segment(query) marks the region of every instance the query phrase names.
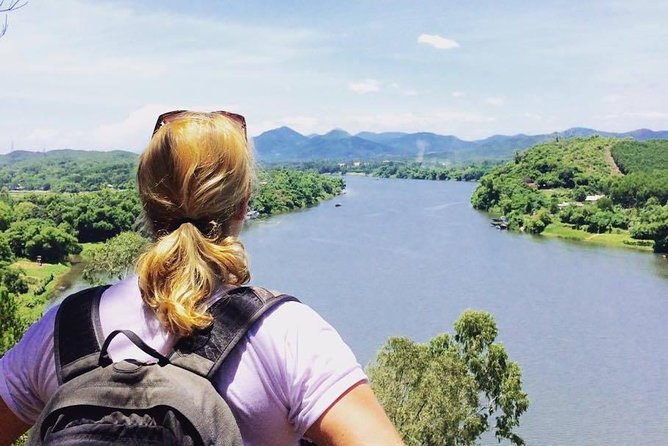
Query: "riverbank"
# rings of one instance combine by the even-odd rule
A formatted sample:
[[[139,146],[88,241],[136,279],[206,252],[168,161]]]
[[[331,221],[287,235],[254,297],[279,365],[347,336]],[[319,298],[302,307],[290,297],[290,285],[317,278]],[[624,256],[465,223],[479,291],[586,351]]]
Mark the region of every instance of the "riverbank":
[[[580,229],[576,229],[570,225],[562,223],[550,223],[540,235],[547,237],[556,238],[609,247],[633,249],[648,252],[653,252],[653,242],[648,240],[641,240],[633,239],[628,231],[618,230],[611,233],[591,233]]]
[[[17,298],[20,316],[29,321],[33,321],[39,318],[42,314],[44,306],[53,295],[61,278],[69,272],[72,264],[66,263],[49,264],[45,263],[39,264],[27,259],[19,259],[11,266],[23,269],[25,273],[28,284],[28,292],[18,295]]]
[[[20,314],[25,320],[34,321],[42,315],[45,305],[60,293],[67,290],[79,279],[86,264],[85,255],[89,250],[101,243],[82,243],[83,250],[79,255],[70,257],[69,261],[55,264],[45,263],[40,264],[28,259],[20,259],[13,263],[12,266],[23,270],[28,284],[28,292],[17,296]]]

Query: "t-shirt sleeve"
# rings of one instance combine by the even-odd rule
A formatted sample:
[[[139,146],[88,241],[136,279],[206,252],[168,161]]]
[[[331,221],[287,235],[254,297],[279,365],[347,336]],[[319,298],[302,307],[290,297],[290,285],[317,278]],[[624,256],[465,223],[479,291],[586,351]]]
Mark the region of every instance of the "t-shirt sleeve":
[[[277,357],[282,358],[278,366],[280,372],[279,385],[288,410],[288,419],[300,436],[344,393],[358,382],[367,382],[367,377],[352,351],[332,326],[308,306],[297,302],[288,302],[281,305],[267,318],[263,321],[264,329],[258,331],[272,337],[264,341],[273,343],[272,348],[281,351]]]
[[[39,415],[49,397],[50,393],[57,387],[55,372],[53,345],[53,335],[56,307],[28,329],[21,340],[0,359],[0,396],[13,413],[27,424],[33,424]]]

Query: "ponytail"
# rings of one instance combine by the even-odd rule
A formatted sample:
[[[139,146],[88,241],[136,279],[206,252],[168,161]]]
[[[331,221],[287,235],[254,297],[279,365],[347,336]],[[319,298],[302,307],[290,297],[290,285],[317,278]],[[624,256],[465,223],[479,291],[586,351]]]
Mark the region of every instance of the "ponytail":
[[[236,122],[218,114],[185,113],[158,128],[140,159],[137,176],[138,189],[143,208],[143,225],[153,242],[137,261],[136,268],[142,297],[146,305],[153,309],[164,327],[171,332],[183,336],[210,325],[213,319],[207,312],[206,301],[221,284],[241,285],[250,279],[246,254],[243,246],[236,236],[239,232],[255,178],[253,157],[242,128]]]
[[[250,278],[245,251],[241,242],[235,237],[229,236],[217,243],[206,237],[192,223],[185,223],[175,230],[154,242],[137,262],[137,273],[139,277],[139,285],[144,302],[154,310],[161,323],[171,332],[182,336],[191,334],[193,330],[207,327],[213,321],[203,303],[221,283],[239,285],[247,282]]]

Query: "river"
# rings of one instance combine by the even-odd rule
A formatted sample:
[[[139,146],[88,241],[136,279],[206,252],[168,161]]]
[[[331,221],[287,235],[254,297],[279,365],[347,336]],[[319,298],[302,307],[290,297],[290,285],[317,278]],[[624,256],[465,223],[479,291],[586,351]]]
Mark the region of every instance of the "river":
[[[289,292],[316,309],[340,331],[363,365],[369,363],[388,336],[405,335],[423,343],[442,331],[452,332],[453,322],[467,307],[491,312],[498,323],[500,338],[512,359],[520,363],[531,406],[521,419],[521,433],[529,446],[668,445],[668,262],[660,256],[626,249],[609,248],[494,230],[485,214],[472,210],[468,200],[476,185],[469,183],[382,179],[348,176],[346,194],[311,209],[250,223],[241,235],[249,253],[254,284]],[[483,444],[497,444],[488,437]],[[76,282],[75,290],[86,285]]]
[[[489,310],[497,320],[501,340],[512,358],[522,366],[524,385],[532,404],[521,420],[521,432],[529,445],[617,445],[668,444],[668,261],[656,255],[498,231],[489,226],[487,216],[472,209],[468,200],[476,184],[467,183],[380,179],[348,176],[346,194],[312,209],[256,222],[247,227],[242,237],[250,255],[254,283],[292,293],[322,313],[339,331],[365,365],[389,336],[405,335],[422,342],[443,331],[452,331],[452,324],[465,308]]]

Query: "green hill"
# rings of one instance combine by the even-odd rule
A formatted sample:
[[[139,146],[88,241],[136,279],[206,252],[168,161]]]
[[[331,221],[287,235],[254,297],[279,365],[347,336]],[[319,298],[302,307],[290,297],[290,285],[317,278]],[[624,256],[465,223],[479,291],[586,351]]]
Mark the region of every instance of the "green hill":
[[[17,151],[4,155],[0,155],[0,188],[6,187],[10,190],[52,190],[58,192],[73,192],[99,190],[104,187],[125,188],[134,182],[139,155],[135,153],[122,151],[101,152],[97,151],[55,150],[42,153],[38,152]]]
[[[564,139],[537,145],[526,151],[515,155],[514,160],[499,166],[483,177],[471,200],[475,208],[506,216],[509,228],[537,234],[544,232],[549,235],[593,241],[599,243],[647,248],[653,246],[656,252],[668,252],[668,171],[665,167],[668,160],[668,140],[642,142],[594,136],[595,137]]]
[[[619,168],[623,173],[644,172],[660,169],[668,169],[668,140],[658,140],[639,142],[638,141],[624,140],[615,144],[611,151],[613,157]]]

